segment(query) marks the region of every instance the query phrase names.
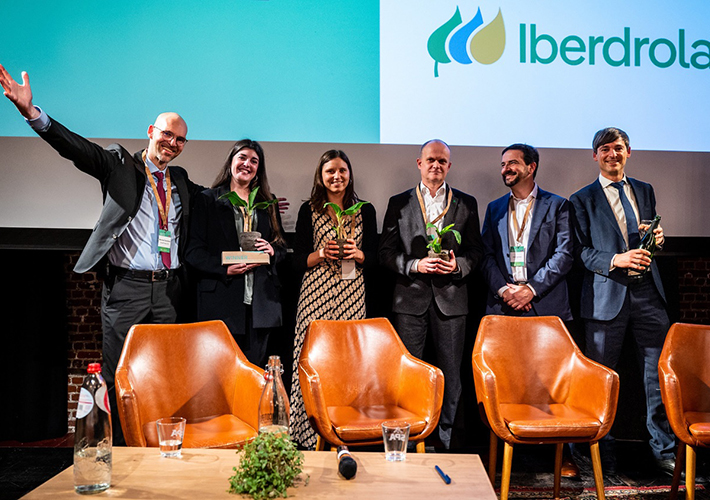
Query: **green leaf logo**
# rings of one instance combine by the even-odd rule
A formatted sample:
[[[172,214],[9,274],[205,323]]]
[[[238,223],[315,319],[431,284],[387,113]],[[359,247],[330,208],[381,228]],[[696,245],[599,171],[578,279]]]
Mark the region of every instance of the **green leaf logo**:
[[[483,18],[479,7],[472,20],[462,26],[463,21],[458,5],[454,15],[431,34],[427,43],[427,51],[434,61],[434,76],[439,77],[438,64],[448,64],[453,60],[461,64],[470,64],[473,58],[481,64],[491,64],[499,60],[505,50],[505,27],[501,9],[491,23],[482,27]]]
[[[446,41],[449,35],[456,27],[462,23],[462,20],[458,6],[453,16],[433,32],[430,36],[427,43],[428,54],[435,60],[434,73],[435,77],[438,77],[438,63],[446,64],[451,62],[446,50]]]

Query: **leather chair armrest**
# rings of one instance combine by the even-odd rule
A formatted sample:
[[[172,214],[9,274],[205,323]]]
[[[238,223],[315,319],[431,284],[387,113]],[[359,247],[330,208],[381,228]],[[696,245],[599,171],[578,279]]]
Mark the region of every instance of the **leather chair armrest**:
[[[302,355],[298,366],[299,377],[304,405],[308,417],[316,431],[326,441],[332,444],[339,445],[345,445],[333,430],[333,425],[329,417],[327,410],[327,406],[320,382],[320,378],[318,374]]]
[[[115,374],[115,388],[117,392],[118,412],[124,436],[127,446],[138,447],[147,447],[147,442],[143,433],[141,420],[135,393],[129,380],[127,368],[119,368]]]
[[[231,413],[258,431],[258,414],[259,402],[265,383],[263,372],[254,364],[235,359],[236,368],[235,372],[236,380],[233,398],[231,404]]]
[[[669,361],[662,356],[659,362],[659,377],[662,399],[665,407],[668,420],[674,433],[678,438],[682,442],[693,446],[697,444],[697,440],[693,438],[689,431],[684,416],[682,393],[682,387],[675,372],[670,365]]]
[[[509,442],[513,442],[514,438],[507,427],[502,416],[500,409],[500,403],[495,375],[492,370],[488,367],[480,353],[474,353],[472,360],[472,364],[475,388],[478,403],[483,405],[488,423],[495,434],[500,438]]]
[[[570,371],[571,378],[569,392],[566,403],[572,406],[589,411],[595,415],[603,425],[594,440],[598,440],[609,432],[614,421],[618,402],[619,384],[618,374],[613,370],[584,356],[580,353],[575,356],[575,361]]]
[[[401,358],[401,369],[398,387],[398,405],[417,415],[426,416],[427,425],[421,435],[427,435],[437,426],[442,406],[444,389],[444,379],[442,371],[438,368],[415,357],[406,352]]]

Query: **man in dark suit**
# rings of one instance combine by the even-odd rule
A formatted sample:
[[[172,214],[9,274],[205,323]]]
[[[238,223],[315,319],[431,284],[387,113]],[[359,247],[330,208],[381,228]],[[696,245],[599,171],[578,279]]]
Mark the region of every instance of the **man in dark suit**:
[[[68,130],[32,104],[32,94],[27,74],[23,72],[23,84],[18,84],[0,64],[0,81],[6,97],[11,100],[36,132],[62,156],[73,162],[77,168],[99,180],[103,193],[104,205],[99,219],[75,266],[75,271],[80,273],[96,270],[105,277],[101,309],[103,336],[103,375],[107,383],[111,400],[115,444],[123,444],[123,438],[116,408],[114,375],[128,329],[136,323],[175,323],[177,318],[182,286],[179,277],[185,241],[187,236],[191,196],[204,189],[190,181],[185,170],[179,167],[168,167],[168,163],[181,153],[186,142],[187,127],[183,119],[175,113],[162,113],[148,129],[149,147],[132,155],[119,145],[114,144],[105,149]]]
[[[535,181],[539,165],[539,154],[534,147],[524,144],[513,144],[502,151],[501,173],[505,184],[512,192],[488,204],[482,231],[485,254],[482,266],[482,272],[489,286],[486,314],[498,314],[535,316],[554,315],[566,321],[572,320],[565,277],[573,265],[573,243],[571,230],[569,202],[563,198],[539,188]]]
[[[504,184],[511,189],[510,193],[488,204],[482,230],[482,236],[485,252],[482,264],[482,273],[489,287],[486,314],[525,316],[557,316],[566,321],[572,321],[566,280],[566,276],[572,267],[574,258],[569,202],[560,196],[540,189],[535,180],[540,163],[538,150],[530,145],[517,143],[505,148],[502,153],[501,173]],[[578,477],[579,469],[567,449],[562,464],[562,477]]]
[[[467,278],[483,255],[476,199],[445,184],[445,179],[451,167],[449,147],[441,140],[432,140],[423,145],[417,162],[422,181],[415,188],[390,198],[385,216],[379,251],[381,263],[396,273],[393,307],[397,332],[410,353],[419,358],[423,356],[427,335],[431,335],[436,352],[437,365],[441,368],[445,378],[444,400],[439,423],[439,438],[446,449],[450,446],[451,431],[461,391],[460,372],[465,335],[466,316],[468,312]],[[427,245],[435,230],[426,224],[432,223],[440,230],[452,224],[461,236],[460,244],[450,231],[443,236],[443,248],[450,250],[449,260],[428,256]]]
[[[586,354],[592,359],[614,369],[619,361],[623,340],[628,333],[633,336],[641,358],[647,405],[647,427],[651,436],[650,445],[659,468],[671,473],[674,466],[673,453],[675,439],[668,423],[659,388],[658,361],[669,326],[669,321],[665,307],[665,295],[655,260],[651,260],[649,251],[639,249],[639,223],[656,215],[654,190],[651,185],[625,176],[625,165],[631,154],[628,135],[618,128],[607,128],[597,132],[593,140],[593,157],[600,167],[599,179],[570,196],[574,211],[574,226],[578,252],[585,269],[581,299],[581,316],[585,321]],[[615,469],[612,437],[601,443],[603,464],[609,469]],[[662,245],[664,241],[663,229],[659,227],[655,232],[657,245]],[[640,277],[633,277],[646,270]]]

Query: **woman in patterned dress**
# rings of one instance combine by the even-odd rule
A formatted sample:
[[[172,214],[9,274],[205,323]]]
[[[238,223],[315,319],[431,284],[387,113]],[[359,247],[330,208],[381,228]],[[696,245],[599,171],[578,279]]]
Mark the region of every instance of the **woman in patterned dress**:
[[[309,422],[305,411],[298,374],[298,363],[305,335],[311,321],[319,319],[336,320],[361,319],[365,317],[365,290],[363,269],[375,265],[377,257],[377,230],[375,208],[370,204],[365,204],[357,214],[351,217],[345,217],[347,240],[344,249],[345,256],[342,261],[338,259],[338,250],[334,228],[335,216],[331,208],[324,208],[325,202],[333,202],[345,210],[359,201],[355,192],[352,169],[349,159],[342,150],[329,150],[323,154],[316,170],[310,199],[301,206],[298,215],[294,248],[294,264],[299,271],[305,271],[298,300],[292,383],[290,399],[292,437],[302,448],[313,449],[316,443],[316,434]],[[348,267],[354,265],[355,269],[348,280]]]

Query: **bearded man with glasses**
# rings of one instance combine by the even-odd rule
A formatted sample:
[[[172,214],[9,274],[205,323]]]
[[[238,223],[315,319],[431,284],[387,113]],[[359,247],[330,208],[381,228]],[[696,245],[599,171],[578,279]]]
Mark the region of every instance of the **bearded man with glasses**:
[[[131,326],[138,323],[177,323],[182,288],[181,277],[184,268],[181,264],[187,237],[191,197],[205,188],[190,181],[185,169],[167,165],[181,153],[186,143],[187,125],[177,113],[161,113],[147,130],[149,141],[147,148],[132,155],[120,145],[114,144],[104,148],[70,131],[33,104],[28,74],[22,73],[22,84],[15,81],[1,64],[0,81],[5,95],[25,118],[34,131],[63,157],[73,162],[78,169],[96,178],[101,184],[104,204],[100,217],[74,268],[77,273],[96,271],[104,278],[101,307],[103,338],[103,374],[108,386],[113,420],[114,445],[124,443],[118,416],[114,385],[114,375],[126,335]]]

